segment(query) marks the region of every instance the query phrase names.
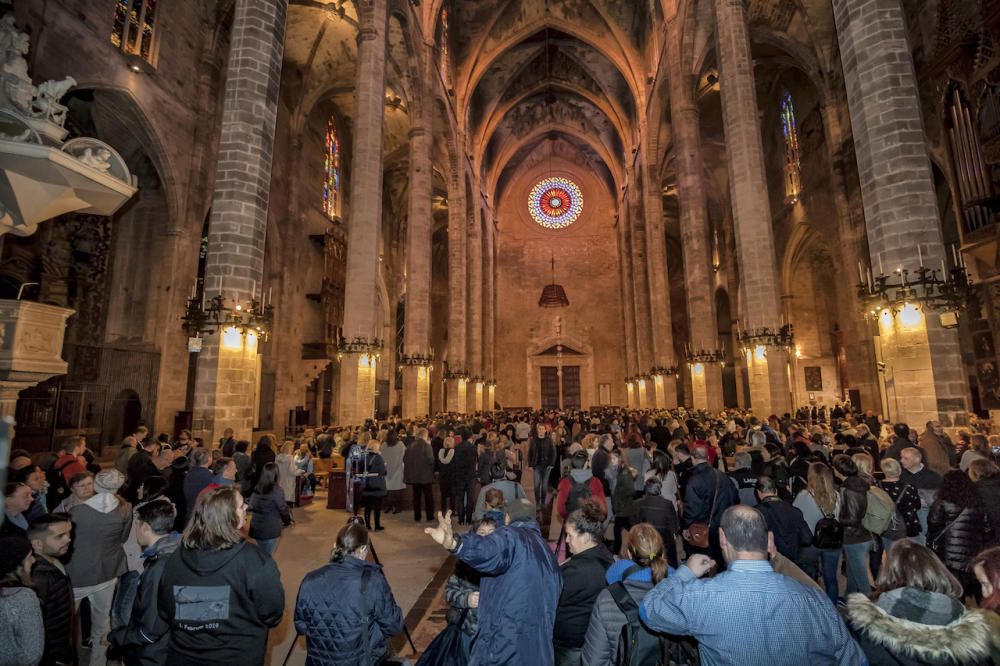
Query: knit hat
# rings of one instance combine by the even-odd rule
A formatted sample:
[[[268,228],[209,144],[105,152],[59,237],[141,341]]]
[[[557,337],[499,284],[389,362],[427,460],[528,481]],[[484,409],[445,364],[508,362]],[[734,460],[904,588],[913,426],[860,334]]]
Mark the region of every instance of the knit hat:
[[[125,481],[124,475],[116,469],[111,468],[100,471],[96,476],[94,482],[95,493],[115,494],[121,488]]]
[[[0,538],[0,577],[4,577],[17,569],[32,550],[31,546],[26,538],[19,536],[10,536]]]

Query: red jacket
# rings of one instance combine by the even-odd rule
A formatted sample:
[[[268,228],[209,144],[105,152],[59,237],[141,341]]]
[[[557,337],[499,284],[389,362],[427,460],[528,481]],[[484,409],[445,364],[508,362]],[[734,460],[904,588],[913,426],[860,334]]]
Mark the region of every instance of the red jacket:
[[[79,457],[73,455],[67,452],[62,452],[54,464],[54,469],[59,470],[62,474],[65,481],[68,487],[73,476],[78,473],[87,471],[85,466]]]
[[[567,503],[572,484],[572,479],[568,477],[560,480],[557,490],[556,508],[559,515],[564,521],[568,515]],[[603,486],[598,478],[591,476],[589,481],[590,487],[591,497],[599,501],[602,505],[606,507],[606,499]]]

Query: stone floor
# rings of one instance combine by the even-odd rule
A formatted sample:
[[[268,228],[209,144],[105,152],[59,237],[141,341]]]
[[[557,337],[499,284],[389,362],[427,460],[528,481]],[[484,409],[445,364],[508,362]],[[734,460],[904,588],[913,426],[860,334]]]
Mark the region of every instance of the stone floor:
[[[439,572],[445,577],[449,569],[441,570],[447,559],[447,553],[422,532],[429,523],[414,524],[412,512],[383,516],[384,531],[373,534],[375,550],[381,562],[397,602],[407,617],[407,625],[414,628],[419,624],[428,606],[443,586],[436,584],[428,588]],[[336,534],[350,515],[346,511],[325,509],[326,494],[318,494],[314,502],[304,507],[294,509],[295,525],[285,530],[275,554],[286,596],[286,613],[280,625],[271,631],[268,646],[268,665],[281,666],[295,635],[292,619],[299,585],[306,573],[325,564],[335,543]],[[305,664],[305,640],[300,638],[291,654],[288,665]],[[427,595],[422,604],[416,604],[426,589]],[[402,654],[410,654],[407,647]],[[404,638],[397,643],[406,643]]]

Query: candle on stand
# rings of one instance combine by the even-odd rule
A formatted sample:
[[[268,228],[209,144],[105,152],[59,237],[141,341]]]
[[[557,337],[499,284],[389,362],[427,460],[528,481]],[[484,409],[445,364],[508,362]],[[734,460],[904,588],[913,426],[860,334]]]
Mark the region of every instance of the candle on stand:
[[[917,248],[918,252],[918,267],[923,267],[922,255],[922,251],[920,246],[918,242]]]
[[[880,275],[884,275],[884,271],[883,266],[881,254],[879,254],[879,265]]]
[[[868,270],[868,281],[869,291],[874,291],[874,282],[872,272],[870,267]]]
[[[942,280],[947,281],[947,276],[948,276],[945,263],[945,261],[942,257],[941,262]]]
[[[859,281],[864,284],[865,279],[864,275],[862,262],[859,259],[858,263],[859,273]]]
[[[272,301],[272,289],[273,288],[269,287],[267,302],[268,305],[271,305]]]
[[[953,262],[956,267],[959,266],[959,262],[958,257],[956,250],[956,244],[952,244],[951,247],[953,259]]]

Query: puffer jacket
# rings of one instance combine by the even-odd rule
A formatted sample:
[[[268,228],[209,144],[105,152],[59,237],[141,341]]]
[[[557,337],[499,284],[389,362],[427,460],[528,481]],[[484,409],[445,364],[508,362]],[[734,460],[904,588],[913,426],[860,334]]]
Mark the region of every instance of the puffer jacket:
[[[462,618],[463,612],[468,611],[462,624],[462,631],[471,636],[475,636],[478,631],[478,608],[469,608],[469,598],[472,593],[479,591],[480,574],[463,562],[457,562],[456,572],[449,577],[445,585],[444,598],[451,605],[447,613],[447,619],[450,624],[457,624]]]
[[[987,516],[982,507],[963,507],[948,501],[936,500],[930,508],[927,520],[928,530],[927,543],[949,569],[968,573],[970,560],[992,540],[993,532]]]
[[[1000,476],[981,478],[975,485],[977,491],[987,511],[993,531],[993,540],[991,545],[1000,545]]]
[[[67,574],[43,557],[37,556],[31,575],[33,584],[41,606],[44,627],[45,644],[42,664],[67,663],[74,663],[75,655],[72,639],[73,635],[72,626],[74,607],[72,583]]]
[[[307,666],[341,666],[345,665],[372,666],[381,662],[389,650],[388,639],[403,630],[403,613],[396,602],[380,566],[351,556],[346,556],[342,561],[330,563],[306,575],[299,589],[294,618],[295,629],[307,638]],[[371,617],[369,629],[369,660],[363,664],[364,651],[361,622],[364,614],[361,586],[364,569],[371,571],[365,596]]]
[[[867,496],[869,484],[857,475],[846,478],[841,488],[841,506],[838,520],[844,528],[844,544],[855,544],[872,540],[872,534],[862,526],[862,522],[867,510]]]
[[[557,608],[553,635],[555,644],[562,647],[579,648],[583,646],[585,633],[594,603],[597,597],[605,587],[605,573],[615,560],[609,550],[601,543],[569,558],[561,566],[563,584]]]
[[[614,662],[621,631],[626,621],[625,615],[621,612],[610,591],[606,588],[597,596],[585,635],[582,653],[582,666],[605,666]],[[651,570],[647,568],[633,572],[624,581],[625,588],[637,605],[653,587]],[[607,570],[605,581],[608,585],[620,582],[625,571],[635,564],[628,560],[619,560]]]
[[[850,594],[846,602],[845,618],[852,634],[873,666],[987,666],[990,662],[990,630],[981,611],[967,611],[961,603],[942,594],[905,587],[885,593],[875,602],[860,594]]]

